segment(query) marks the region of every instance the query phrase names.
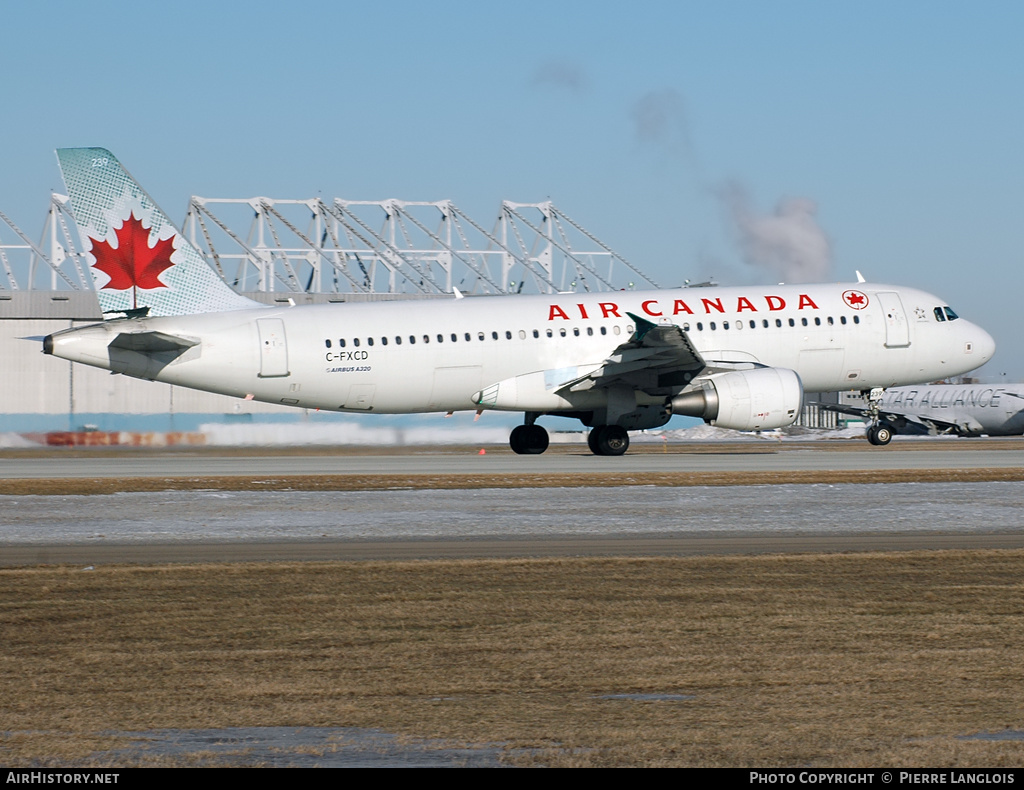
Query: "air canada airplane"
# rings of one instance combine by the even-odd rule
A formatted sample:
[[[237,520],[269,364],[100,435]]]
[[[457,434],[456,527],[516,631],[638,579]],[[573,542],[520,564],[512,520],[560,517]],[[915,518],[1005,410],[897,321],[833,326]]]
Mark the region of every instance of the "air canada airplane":
[[[1024,434],[1024,383],[1000,385],[980,384],[941,384],[892,388],[886,391],[878,405],[878,423],[873,434],[869,428],[868,439],[873,444],[886,446],[895,434],[978,436],[1003,436]],[[860,416],[867,416],[870,409],[851,405],[818,404],[823,409]]]
[[[85,248],[90,251],[96,288],[106,321],[58,332],[44,338],[44,353],[129,376],[265,402],[353,413],[403,413],[501,410],[525,413],[524,423],[511,431],[510,446],[518,454],[540,454],[548,447],[548,433],[536,421],[545,414],[576,418],[590,428],[589,447],[596,455],[621,455],[629,447],[628,431],[660,427],[676,414],[698,417],[717,426],[741,430],[773,429],[796,421],[804,392],[861,389],[877,404],[883,388],[958,375],[984,364],[994,354],[994,341],[983,329],[957,317],[941,298],[909,288],[858,283],[466,297],[455,291],[450,299],[269,307],[249,300],[229,288],[108,150],[98,148],[58,149],[58,159]]]

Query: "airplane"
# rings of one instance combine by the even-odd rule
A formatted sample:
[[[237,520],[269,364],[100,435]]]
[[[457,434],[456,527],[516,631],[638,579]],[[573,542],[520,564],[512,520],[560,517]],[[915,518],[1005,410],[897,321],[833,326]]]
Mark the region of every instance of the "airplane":
[[[868,429],[867,438],[873,445],[886,446],[895,434],[975,436],[1003,436],[1024,434],[1024,384],[1008,384],[1000,386],[988,384],[942,384],[887,389],[878,405],[879,414],[876,430]],[[826,410],[860,416],[866,416],[870,409],[851,405],[819,403],[819,407]]]
[[[943,300],[917,289],[865,283],[789,285],[526,295],[465,296],[455,289],[450,299],[266,307],[233,291],[108,150],[100,148],[58,149],[57,156],[84,247],[88,249],[104,322],[52,333],[43,340],[44,353],[129,376],[264,402],[351,413],[409,413],[501,410],[524,413],[524,422],[512,430],[509,443],[515,454],[543,454],[550,439],[537,419],[548,414],[576,419],[589,428],[588,446],[595,455],[620,456],[629,448],[629,431],[661,427],[674,415],[698,416],[713,425],[740,430],[767,430],[792,424],[800,413],[804,391],[862,389],[876,405],[884,388],[958,375],[986,363],[994,354],[995,342],[983,329],[956,316]]]

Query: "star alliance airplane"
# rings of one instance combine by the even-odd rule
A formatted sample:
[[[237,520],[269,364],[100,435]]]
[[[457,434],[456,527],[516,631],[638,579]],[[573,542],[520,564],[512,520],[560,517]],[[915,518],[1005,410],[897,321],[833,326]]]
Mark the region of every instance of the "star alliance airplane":
[[[886,391],[878,405],[877,426],[873,434],[869,428],[868,438],[871,443],[880,446],[888,444],[894,434],[976,436],[1007,436],[1024,434],[1024,383],[1002,385],[980,384],[940,384],[891,388]],[[869,408],[849,405],[821,403],[821,409],[860,416],[868,416]]]
[[[524,413],[524,423],[511,431],[510,446],[518,454],[538,454],[548,447],[548,433],[536,421],[547,414],[578,419],[590,429],[588,444],[596,455],[621,455],[629,447],[628,431],[660,427],[676,414],[701,418],[713,425],[740,430],[764,430],[791,425],[799,415],[804,391],[863,390],[876,410],[884,388],[959,375],[990,360],[995,342],[982,328],[957,317],[942,299],[916,289],[868,283],[699,288],[649,291],[464,297],[456,290],[450,299],[267,307],[239,295],[222,280],[108,150],[98,148],[58,149],[58,159],[84,246],[89,250],[97,293],[107,321],[54,333],[44,339],[44,353],[134,377],[269,403],[353,413],[407,413],[500,410]]]

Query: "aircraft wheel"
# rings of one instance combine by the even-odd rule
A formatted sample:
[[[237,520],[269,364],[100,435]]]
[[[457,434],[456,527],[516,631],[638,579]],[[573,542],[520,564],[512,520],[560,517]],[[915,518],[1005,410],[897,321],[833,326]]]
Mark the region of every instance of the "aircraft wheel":
[[[515,454],[540,454],[546,451],[550,442],[547,431],[541,426],[535,425],[519,425],[511,432],[509,444]]]
[[[619,456],[624,454],[628,448],[629,444],[628,432],[622,427],[615,425],[608,425],[603,427],[597,439],[596,443],[599,449],[601,455],[614,456]]]
[[[589,433],[587,439],[588,446],[592,453],[598,455],[602,454],[599,446],[600,434],[606,426],[595,426]]]
[[[549,443],[549,436],[546,430],[541,426],[535,424],[526,427],[528,428],[527,437],[527,454],[542,454],[548,449]]]
[[[885,446],[892,440],[893,432],[889,426],[884,424],[880,424],[875,427],[875,439],[874,443],[878,446]]]

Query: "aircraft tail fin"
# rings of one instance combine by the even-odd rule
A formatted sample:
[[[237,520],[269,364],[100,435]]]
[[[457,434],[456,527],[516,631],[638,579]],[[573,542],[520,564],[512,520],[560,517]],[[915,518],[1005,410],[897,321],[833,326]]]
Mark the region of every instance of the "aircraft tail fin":
[[[101,148],[57,149],[57,156],[83,244],[92,257],[91,268],[100,305],[104,313],[159,316],[192,314],[258,307],[263,306],[238,294],[213,270],[196,247],[190,243],[110,152]]]

